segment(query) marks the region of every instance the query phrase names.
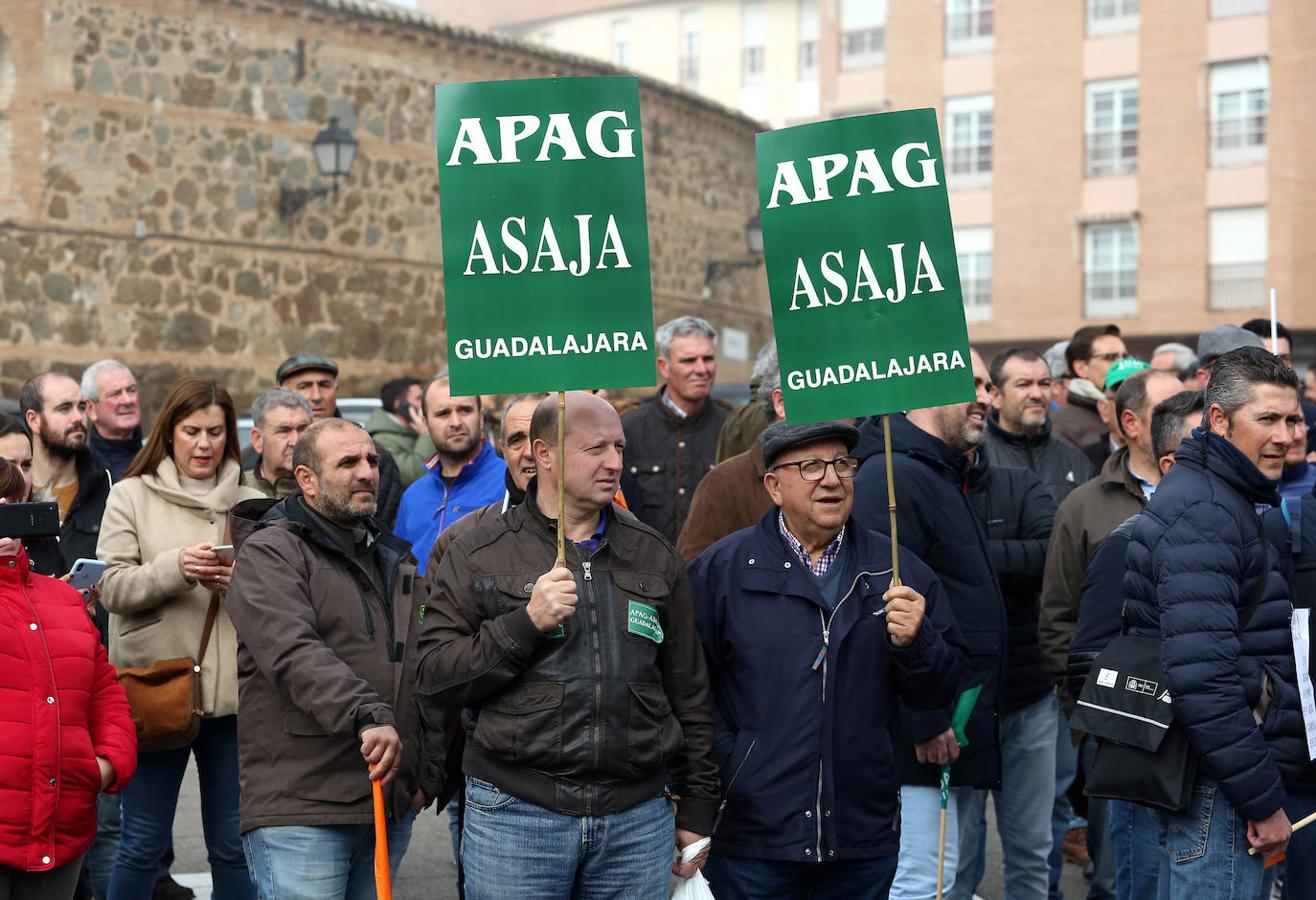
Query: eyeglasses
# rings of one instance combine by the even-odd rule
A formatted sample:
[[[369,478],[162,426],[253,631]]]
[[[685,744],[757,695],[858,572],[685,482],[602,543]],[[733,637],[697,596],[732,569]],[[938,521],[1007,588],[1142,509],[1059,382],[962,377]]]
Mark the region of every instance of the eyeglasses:
[[[811,459],[783,463],[773,466],[772,471],[789,466],[797,466],[801,478],[808,482],[818,482],[824,479],[828,466],[832,467],[837,477],[843,479],[853,479],[860,467],[860,460],[854,457],[842,457],[833,460]]]
[[[1097,354],[1089,357],[1089,361],[1101,360],[1110,363],[1114,363],[1118,361],[1129,357],[1128,352],[1107,352],[1109,353]]]

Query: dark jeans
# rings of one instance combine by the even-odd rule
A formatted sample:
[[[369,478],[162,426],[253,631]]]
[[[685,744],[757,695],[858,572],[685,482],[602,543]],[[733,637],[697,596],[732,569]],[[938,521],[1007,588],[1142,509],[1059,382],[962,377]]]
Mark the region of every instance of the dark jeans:
[[[1286,853],[1283,900],[1314,900],[1316,896],[1316,824],[1294,833]],[[1287,798],[1285,809],[1291,822],[1295,822],[1316,811],[1316,793],[1291,791]]]
[[[123,792],[122,836],[109,891],[109,900],[150,900],[168,850],[181,783],[191,756],[195,753],[200,789],[202,823],[212,875],[214,897],[226,900],[255,900],[256,892],[248,873],[239,831],[239,793],[236,715],[204,719],[197,739],[188,747],[164,752],[140,754],[137,772]]]
[[[896,873],[898,854],[871,859],[822,863],[764,860],[718,855],[714,850],[703,870],[712,893],[719,900],[886,900]]]

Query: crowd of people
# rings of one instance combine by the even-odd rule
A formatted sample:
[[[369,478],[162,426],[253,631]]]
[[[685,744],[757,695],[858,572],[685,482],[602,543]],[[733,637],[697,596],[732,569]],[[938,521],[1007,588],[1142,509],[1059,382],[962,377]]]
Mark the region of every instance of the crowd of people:
[[[666,897],[671,879],[704,873],[716,898],[972,898],[986,875],[987,803],[994,804],[1008,898],[1058,898],[1065,855],[1088,864],[1089,898],[1268,898],[1278,874],[1287,898],[1316,897],[1316,832],[1291,829],[1316,807],[1316,784],[1290,620],[1316,598],[1316,364],[1298,378],[1287,330],[1256,319],[1131,357],[1117,326],[1088,326],[1051,348],[1014,347],[972,362],[973,401],[867,419],[788,425],[774,341],[755,358],[751,400],[733,410],[714,399],[717,330],[687,315],[657,329],[658,393],[638,403],[571,391],[562,416],[555,396],[454,396],[449,375],[387,381],[365,426],[338,413],[338,364],[312,352],[291,356],[251,407],[250,447],[241,448],[234,399],[214,378],[184,377],[166,393],[145,433],[136,378],[122,361],[101,360],[80,375],[39,372],[21,388],[21,418],[0,415],[0,495],[6,503],[54,501],[59,534],[0,540],[0,796],[0,898],[183,899],[192,893],[172,879],[172,829],[185,769],[194,757],[214,895],[222,900],[374,897],[372,780],[384,788],[390,863],[403,860],[415,817],[431,805],[449,811],[461,893],[468,898]],[[1121,634],[1159,641],[1165,701],[1186,738],[1186,803],[1170,809],[1082,787],[1109,781],[1111,742],[1070,725],[1095,663]],[[76,560],[100,560],[104,574],[81,592],[68,584]]]

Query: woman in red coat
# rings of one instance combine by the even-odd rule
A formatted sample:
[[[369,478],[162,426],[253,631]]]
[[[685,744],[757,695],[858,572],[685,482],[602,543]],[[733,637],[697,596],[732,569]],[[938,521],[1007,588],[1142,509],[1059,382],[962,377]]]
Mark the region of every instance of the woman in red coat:
[[[27,555],[18,540],[0,537],[0,900],[72,898],[76,886],[81,858],[95,837],[98,793],[120,791],[136,769],[136,735],[130,708],[79,592],[61,581],[31,572]],[[0,459],[0,495],[12,466]]]

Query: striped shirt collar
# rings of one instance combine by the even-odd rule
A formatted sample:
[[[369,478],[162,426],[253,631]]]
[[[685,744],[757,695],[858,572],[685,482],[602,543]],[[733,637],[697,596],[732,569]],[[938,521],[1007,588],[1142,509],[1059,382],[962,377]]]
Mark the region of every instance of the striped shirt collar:
[[[818,562],[814,564],[810,554],[803,544],[790,531],[785,521],[784,514],[779,511],[778,515],[779,531],[783,538],[809,570],[817,577],[821,577],[825,575],[839,554],[841,548],[845,530],[844,526],[834,539],[828,545],[820,556]]]

